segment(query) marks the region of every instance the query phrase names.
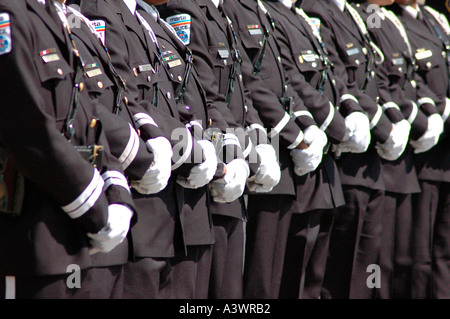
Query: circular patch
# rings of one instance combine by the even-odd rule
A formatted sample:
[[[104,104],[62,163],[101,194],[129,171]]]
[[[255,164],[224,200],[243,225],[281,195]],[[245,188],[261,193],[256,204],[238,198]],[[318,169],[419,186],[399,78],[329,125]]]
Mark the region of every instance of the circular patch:
[[[10,46],[10,42],[8,38],[3,35],[0,34],[0,54],[3,53],[7,52]]]
[[[189,39],[189,37],[187,33],[185,31],[181,30],[177,32],[177,35],[183,43],[187,43]]]

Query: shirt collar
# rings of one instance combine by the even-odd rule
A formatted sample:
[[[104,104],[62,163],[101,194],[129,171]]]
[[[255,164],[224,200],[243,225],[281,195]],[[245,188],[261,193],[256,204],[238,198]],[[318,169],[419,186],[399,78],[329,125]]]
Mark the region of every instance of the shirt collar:
[[[347,1],[345,0],[333,0],[333,1],[338,8],[342,11],[344,11]]]
[[[43,5],[45,5],[46,1],[44,0],[38,0],[36,1]]]
[[[217,9],[219,5],[219,4],[223,1],[219,0],[211,0],[215,6]]]
[[[417,9],[412,6],[408,5],[401,5],[402,8],[410,15],[415,19],[417,18],[418,14],[420,11],[420,7],[417,7]]]
[[[279,0],[279,2],[280,2],[286,6],[288,8],[292,8],[292,0]]]
[[[157,9],[152,5],[147,4],[145,1],[141,0],[135,0],[138,5],[144,10],[148,13],[157,21],[159,17],[159,13]]]
[[[127,6],[132,14],[135,15],[137,5],[136,0],[123,0],[123,1]]]

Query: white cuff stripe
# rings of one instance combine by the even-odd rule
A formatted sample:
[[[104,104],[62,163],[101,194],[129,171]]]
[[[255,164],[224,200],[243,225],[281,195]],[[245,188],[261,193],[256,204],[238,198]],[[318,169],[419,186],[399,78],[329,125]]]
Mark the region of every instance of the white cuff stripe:
[[[268,136],[271,138],[279,134],[284,128],[288,123],[290,120],[290,115],[287,113],[286,112],[284,116],[281,120],[276,126],[277,127],[272,128],[270,133]]]
[[[300,131],[300,132],[296,139],[292,144],[288,146],[288,149],[294,149],[303,141],[304,137],[304,135],[302,131]]]
[[[416,118],[418,113],[418,108],[417,104],[413,101],[411,101],[412,105],[412,109],[410,114],[407,120],[408,120],[409,123],[412,124]]]
[[[359,103],[359,102],[353,95],[349,94],[346,94],[342,95],[340,99],[340,103],[345,102],[343,101],[350,100],[348,99],[355,101],[353,102]]]
[[[201,124],[197,121],[192,121],[187,124],[186,125],[187,128],[191,128],[193,126],[197,126],[201,128],[203,131],[203,128]]]
[[[383,113],[382,107],[378,105],[378,109],[372,120],[370,124],[370,129],[374,128],[378,123]]]
[[[450,114],[450,99],[448,98],[446,98],[446,103],[444,111],[441,117],[442,117],[443,122],[447,122],[446,121],[448,118]]]
[[[387,102],[382,105],[381,106],[384,111],[385,111],[390,108],[394,108],[399,110],[400,112],[400,109],[398,105],[394,102],[390,101],[391,102]]]
[[[80,195],[74,201],[69,204],[62,207],[63,210],[73,219],[78,218],[85,214],[97,201],[102,193],[104,184],[104,182],[99,173],[95,168],[94,172],[93,177],[90,183]]]
[[[302,116],[307,116],[311,118],[313,118],[312,114],[308,111],[298,111],[293,113],[293,117],[296,118]]]
[[[127,145],[120,157],[118,159],[121,164],[123,169],[126,170],[128,167],[134,160],[135,159],[139,149],[139,137],[135,130],[133,129],[131,125],[129,125],[130,127],[130,137]]]
[[[417,102],[418,106],[420,107],[424,104],[428,103],[434,105],[435,107],[435,103],[432,98],[426,97],[422,97],[424,98],[420,98]]]
[[[15,276],[5,276],[5,299],[16,299],[16,280]]]
[[[133,119],[139,127],[148,124],[158,127],[157,123],[147,114],[143,113],[138,113],[133,116]]]
[[[253,123],[255,124],[252,124],[246,127],[246,132],[252,131],[255,130],[259,130],[263,132],[264,132],[265,135],[267,135],[267,130],[261,125],[257,123]]]
[[[188,140],[187,141],[187,146],[185,151],[181,157],[172,165],[171,169],[174,170],[181,166],[188,158],[190,155],[192,151],[193,147],[193,139],[189,130],[186,127],[187,136]]]
[[[335,115],[335,108],[334,106],[331,102],[329,103],[330,109],[329,113],[327,117],[320,127],[321,130],[324,131],[326,130],[333,120]]]
[[[244,158],[247,158],[248,157],[250,153],[252,148],[253,148],[253,144],[251,140],[250,141],[250,137],[248,140],[248,144],[246,148],[243,153]]]
[[[105,182],[104,189],[108,189],[111,185],[114,185],[119,186],[125,188],[130,194],[130,189],[127,180],[123,174],[117,171],[106,171],[106,172],[102,174],[102,177]]]

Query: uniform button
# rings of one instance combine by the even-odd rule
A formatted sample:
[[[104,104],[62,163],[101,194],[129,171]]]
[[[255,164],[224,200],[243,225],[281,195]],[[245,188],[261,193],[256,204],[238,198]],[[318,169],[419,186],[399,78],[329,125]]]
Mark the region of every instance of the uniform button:
[[[243,81],[243,77],[241,73],[239,76],[239,81],[242,82]]]
[[[312,67],[315,67],[313,68],[317,67],[317,63],[313,62],[312,65]]]
[[[399,72],[403,72],[403,71],[402,67],[400,67],[398,68]]]
[[[80,92],[82,92],[84,89],[84,84],[82,81],[79,85]]]
[[[279,55],[277,58],[279,63],[281,63],[281,57]]]
[[[367,55],[368,51],[367,48],[364,47],[362,50],[363,54],[366,55]]]
[[[170,92],[169,91],[166,95],[166,97],[170,100],[172,97]]]
[[[213,126],[212,125],[212,119],[209,119],[209,127]]]
[[[262,47],[263,46],[263,42],[261,41],[259,41],[259,45]]]
[[[248,112],[248,106],[246,105],[244,105],[245,112]]]
[[[172,74],[170,74],[170,76],[173,80],[174,75]]]
[[[97,120],[96,119],[92,119],[90,124],[90,128],[95,128],[95,127],[97,124]]]
[[[358,60],[357,60],[354,62],[358,65],[360,65],[360,61]]]
[[[411,84],[413,88],[416,88],[417,86],[417,84],[415,80],[411,80]]]
[[[227,63],[228,65],[227,60],[225,60],[223,61],[224,65],[227,65]]]
[[[148,76],[147,79],[148,82],[151,82],[152,79],[151,76]]]
[[[183,80],[182,76],[178,76],[178,80],[181,81]]]
[[[103,84],[100,80],[98,83],[97,81],[97,85],[101,90],[103,88]]]
[[[426,68],[431,68],[432,64],[431,62],[427,62],[426,66],[428,67]]]
[[[126,97],[124,97],[124,101],[127,106],[128,104],[128,98]]]
[[[59,75],[63,75],[63,70],[59,68],[58,67],[57,72]]]

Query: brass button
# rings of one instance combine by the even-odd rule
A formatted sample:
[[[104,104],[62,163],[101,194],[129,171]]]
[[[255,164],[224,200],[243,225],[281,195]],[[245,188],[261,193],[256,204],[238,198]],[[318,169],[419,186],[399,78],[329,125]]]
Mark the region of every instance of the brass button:
[[[82,81],[79,85],[79,89],[81,93],[84,89],[84,84]]]
[[[97,123],[97,119],[92,119],[91,123],[90,124],[90,128],[94,128],[95,127]]]
[[[358,65],[360,65],[360,61],[358,60],[357,60],[354,62]]]
[[[181,81],[183,80],[182,76],[178,76],[178,80]]]
[[[212,125],[212,119],[209,119],[209,127],[213,126]]]
[[[431,68],[432,64],[431,62],[427,62],[426,66],[428,67],[426,68]]]
[[[126,97],[124,97],[124,101],[127,106],[128,104],[128,98]]]
[[[171,94],[169,91],[166,95],[169,100],[172,98]]]
[[[101,90],[103,88],[103,84],[100,80],[98,83],[97,81],[97,85]]]
[[[59,75],[63,75],[63,70],[59,68],[58,67],[57,72]]]

